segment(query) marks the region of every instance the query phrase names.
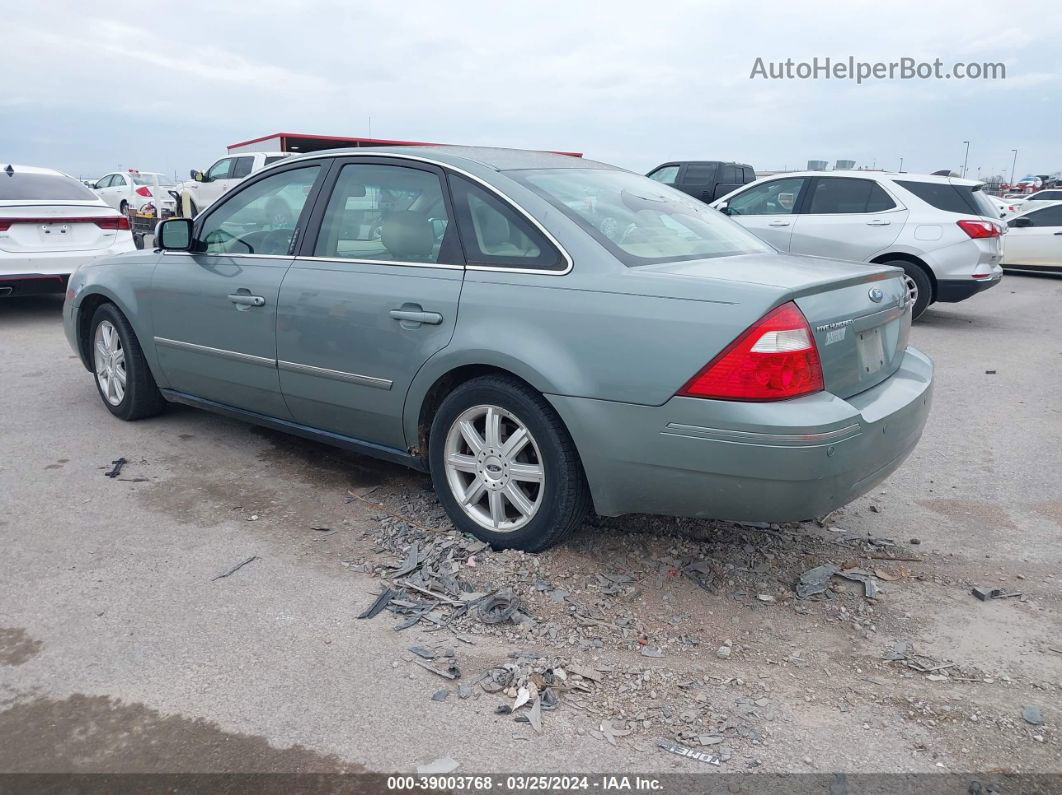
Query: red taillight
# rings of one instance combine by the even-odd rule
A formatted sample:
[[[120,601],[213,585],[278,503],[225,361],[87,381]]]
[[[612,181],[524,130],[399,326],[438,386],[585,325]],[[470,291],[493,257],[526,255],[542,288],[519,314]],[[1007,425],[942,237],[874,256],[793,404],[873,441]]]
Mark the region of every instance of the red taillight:
[[[964,219],[956,222],[958,226],[966,232],[970,238],[977,239],[998,237],[1002,234],[1002,230],[1000,226],[990,221],[980,220],[972,220]]]
[[[37,218],[17,218],[0,220],[0,231],[7,231],[13,224],[68,224],[93,223],[105,230],[130,230],[130,224],[127,216],[118,216],[114,217],[75,217],[67,218],[59,217]]]
[[[135,192],[139,195],[143,197],[151,197],[152,194],[149,188],[145,186],[141,186],[136,188]]]
[[[823,390],[824,386],[821,365],[811,328],[796,303],[789,302],[773,310],[745,331],[690,380],[677,394],[684,396],[725,400],[756,401],[784,400]]]
[[[130,230],[130,224],[129,220],[126,216],[122,215],[123,216],[88,219],[79,219],[87,221],[90,220],[102,229],[108,230],[121,231]]]

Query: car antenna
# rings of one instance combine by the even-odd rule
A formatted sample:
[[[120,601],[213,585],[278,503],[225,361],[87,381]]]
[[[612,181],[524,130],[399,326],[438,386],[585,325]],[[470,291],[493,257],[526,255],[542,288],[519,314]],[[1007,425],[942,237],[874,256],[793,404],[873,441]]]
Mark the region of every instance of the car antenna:
[[[9,176],[13,176],[14,172],[13,166],[9,163],[4,170],[7,175]]]

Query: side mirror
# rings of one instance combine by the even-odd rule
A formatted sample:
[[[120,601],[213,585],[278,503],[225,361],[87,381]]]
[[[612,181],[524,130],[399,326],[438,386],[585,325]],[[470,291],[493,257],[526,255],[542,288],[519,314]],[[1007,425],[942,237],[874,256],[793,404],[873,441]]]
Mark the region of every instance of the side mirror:
[[[1008,226],[1012,228],[1021,228],[1034,226],[1033,225],[1032,219],[1025,217],[1019,217],[1008,222]]]
[[[205,175],[200,171],[193,169],[190,172],[190,176],[194,181],[199,182],[203,182],[207,181]]]
[[[729,210],[728,201],[720,202],[716,208],[719,212],[728,215],[730,214]]]
[[[170,218],[157,224],[155,234],[156,248],[165,251],[187,251],[191,249],[193,223],[191,219],[183,218]]]

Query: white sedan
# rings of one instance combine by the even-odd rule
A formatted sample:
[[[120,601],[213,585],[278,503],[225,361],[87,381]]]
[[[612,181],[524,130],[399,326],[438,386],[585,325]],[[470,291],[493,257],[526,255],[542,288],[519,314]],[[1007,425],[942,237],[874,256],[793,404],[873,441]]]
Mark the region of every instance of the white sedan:
[[[1009,229],[1004,238],[1002,265],[1005,269],[1012,269],[1062,273],[1062,201],[1047,204],[1039,203],[1007,221]]]
[[[176,201],[168,191],[174,189],[174,180],[161,173],[131,170],[126,172],[116,172],[105,175],[95,182],[94,190],[106,203],[124,214],[130,209],[140,212],[160,206],[171,213],[175,211]]]
[[[0,166],[0,297],[64,291],[68,278],[80,264],[135,249],[128,218],[109,207],[91,190],[75,179],[55,170],[8,164]]]

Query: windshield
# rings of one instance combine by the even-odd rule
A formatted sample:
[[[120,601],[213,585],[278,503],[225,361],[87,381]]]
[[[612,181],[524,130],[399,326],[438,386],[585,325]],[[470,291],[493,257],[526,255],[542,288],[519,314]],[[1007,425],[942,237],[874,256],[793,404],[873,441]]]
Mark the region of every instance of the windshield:
[[[555,169],[505,172],[510,176],[533,190],[570,217],[623,262],[629,266],[773,251],[770,247],[732,221],[689,196],[645,177],[618,170]]]
[[[136,175],[131,175],[134,183],[137,185],[149,186],[154,185],[155,174],[138,174]],[[172,180],[162,174],[157,175],[158,183],[161,186],[171,186],[174,184]]]
[[[16,171],[10,174],[5,170],[0,170],[0,200],[95,200],[97,195],[75,179],[57,174],[28,173]]]

